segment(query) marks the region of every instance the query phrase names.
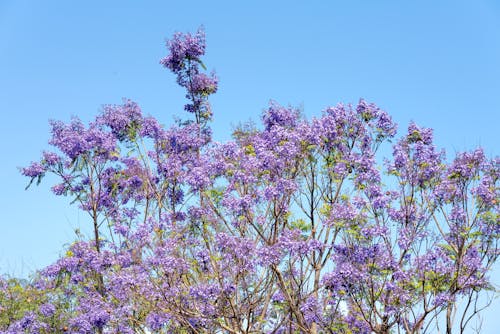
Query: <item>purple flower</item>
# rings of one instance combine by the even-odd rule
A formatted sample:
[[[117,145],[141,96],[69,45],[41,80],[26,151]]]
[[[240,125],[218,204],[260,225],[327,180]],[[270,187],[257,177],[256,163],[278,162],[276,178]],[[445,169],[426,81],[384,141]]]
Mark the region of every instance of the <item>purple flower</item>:
[[[270,130],[274,126],[290,127],[294,127],[298,124],[299,114],[298,110],[290,108],[285,108],[279,105],[275,101],[271,101],[268,109],[264,113],[262,117],[263,122],[266,127],[266,130]]]
[[[45,165],[51,167],[55,166],[59,163],[61,162],[61,158],[55,153],[51,152],[44,151],[46,152],[43,152],[42,161]]]
[[[205,43],[205,32],[201,27],[195,35],[179,33],[176,33],[171,40],[167,41],[167,47],[169,51],[169,55],[161,60],[160,63],[171,70],[175,73],[183,69],[185,60],[188,59],[196,61],[205,53],[206,44]]]
[[[133,140],[136,134],[138,128],[140,128],[142,121],[142,112],[139,106],[134,102],[130,100],[124,100],[123,105],[105,105],[101,116],[97,118],[97,122],[111,128],[113,134],[120,140]]]
[[[59,149],[70,158],[69,159],[74,160],[84,153],[93,152],[99,157],[110,158],[116,149],[116,141],[114,136],[100,128],[98,123],[91,124],[87,130],[79,119],[75,118],[68,124],[56,121],[51,121],[52,133],[52,138],[49,143]]]
[[[32,162],[30,166],[28,167],[22,168],[22,174],[29,177],[33,177],[32,178],[41,176],[46,172],[46,168],[39,163],[37,162]]]
[[[169,322],[170,318],[168,315],[162,312],[163,313],[150,312],[152,313],[149,313],[146,319],[146,323],[149,328],[153,331],[159,331]]]
[[[199,94],[209,95],[215,93],[217,90],[218,80],[214,73],[210,77],[202,73],[193,76],[191,84],[191,89],[194,93]]]
[[[60,183],[62,184],[57,184],[52,187],[51,189],[55,195],[63,195],[65,193],[66,189],[66,188],[65,184]]]
[[[55,313],[56,309],[54,305],[49,303],[45,303],[40,306],[39,310],[42,315],[46,317],[50,317],[51,316]]]

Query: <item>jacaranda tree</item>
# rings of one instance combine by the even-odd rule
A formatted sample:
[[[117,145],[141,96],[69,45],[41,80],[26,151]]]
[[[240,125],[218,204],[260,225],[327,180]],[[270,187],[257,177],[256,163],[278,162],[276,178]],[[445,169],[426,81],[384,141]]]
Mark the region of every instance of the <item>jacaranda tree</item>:
[[[36,184],[48,173],[60,179],[52,189],[55,195],[69,196],[89,217],[91,235],[80,234],[58,261],[34,275],[30,283],[4,278],[0,283],[0,330],[6,333],[434,333],[463,333],[496,293],[488,275],[499,255],[500,211],[500,158],[488,159],[481,149],[457,154],[450,162],[433,144],[432,130],[410,123],[407,133],[396,139],[396,127],[388,113],[361,99],[357,105],[339,105],[325,109],[320,117],[307,121],[298,110],[272,102],[261,118],[262,126],[242,125],[234,131],[232,140],[221,144],[211,140],[209,96],[217,91],[218,78],[207,73],[201,57],[205,54],[205,37],[202,29],[195,34],[176,34],[167,44],[169,53],[160,63],[176,75],[178,84],[186,89],[188,119],[166,128],[155,117],[145,116],[137,103],[125,99],[121,105],[107,105],[89,125],[74,117],[69,123],[51,121],[51,152],[44,152],[41,159],[21,171]],[[376,151],[393,140],[392,156],[381,157]]]

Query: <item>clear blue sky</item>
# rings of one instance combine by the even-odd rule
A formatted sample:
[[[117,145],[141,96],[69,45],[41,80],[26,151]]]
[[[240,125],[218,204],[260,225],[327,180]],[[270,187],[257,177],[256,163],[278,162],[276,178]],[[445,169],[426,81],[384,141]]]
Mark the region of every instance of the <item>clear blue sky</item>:
[[[489,156],[500,155],[500,2],[496,0],[390,1],[377,0],[313,1],[49,1],[0,0],[0,136],[2,195],[0,203],[0,272],[23,276],[56,260],[64,244],[73,240],[73,230],[84,225],[87,217],[68,206],[69,200],[52,196],[49,190],[50,181],[24,192],[26,181],[16,169],[38,158],[48,139],[48,119],[69,120],[73,114],[90,121],[104,103],[120,103],[123,96],[138,101],[145,113],[156,116],[165,124],[170,124],[174,115],[182,116],[183,93],[172,75],[157,63],[166,53],[163,41],[177,31],[194,31],[203,23],[207,34],[207,67],[215,69],[220,79],[220,90],[212,100],[215,115],[214,130],[216,140],[227,140],[233,124],[250,119],[256,120],[271,98],[283,104],[302,105],[307,116],[319,115],[326,106],[343,102],[355,102],[361,97],[378,104],[389,112],[404,130],[410,120],[435,129],[436,142],[450,153],[483,146]],[[496,333],[500,325],[500,301],[485,316],[484,333]]]

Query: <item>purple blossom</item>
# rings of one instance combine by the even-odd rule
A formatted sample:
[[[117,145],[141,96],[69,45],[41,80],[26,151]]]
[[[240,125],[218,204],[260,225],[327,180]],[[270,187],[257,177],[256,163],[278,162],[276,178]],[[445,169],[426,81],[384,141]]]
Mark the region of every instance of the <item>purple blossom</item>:
[[[51,316],[55,313],[56,309],[54,305],[49,303],[46,303],[41,305],[39,310],[42,315],[46,317],[50,317]]]
[[[191,86],[192,91],[198,94],[203,94],[207,95],[214,94],[217,90],[218,80],[214,73],[210,77],[202,73],[200,73],[193,76]]]
[[[141,136],[150,138],[159,139],[163,139],[164,133],[162,127],[155,118],[149,117],[145,117],[142,121],[142,125],[140,131]]]
[[[59,196],[64,194],[66,190],[66,185],[64,184],[56,184],[50,189],[52,190],[54,194]]]
[[[285,108],[279,105],[275,102],[271,101],[268,109],[264,113],[262,117],[263,122],[266,127],[266,130],[270,130],[274,126],[290,127],[294,127],[297,125],[299,117],[299,111],[291,108]]]
[[[46,168],[39,163],[37,162],[32,162],[30,166],[28,167],[22,168],[22,174],[25,176],[32,177],[32,178],[41,176],[46,172]]]
[[[42,163],[49,167],[53,167],[57,165],[57,164],[61,162],[61,159],[56,153],[44,151],[42,157]]]
[[[274,245],[276,246],[264,246],[259,249],[258,248],[256,253],[257,255],[259,265],[265,266],[276,265],[277,265],[282,261],[283,257],[283,251],[280,246]]]
[[[307,324],[311,324],[313,322],[321,322],[322,320],[320,306],[316,298],[310,297],[301,305],[300,309],[303,313]]]
[[[147,326],[148,326],[150,330],[154,331],[158,331],[162,329],[170,320],[170,317],[166,314],[162,312],[163,313],[149,313],[146,319]]]
[[[97,124],[92,124],[87,130],[79,119],[75,118],[68,124],[57,121],[51,121],[52,133],[52,138],[49,143],[59,149],[70,158],[69,159],[73,160],[85,153],[92,151],[98,156],[106,158],[110,158],[116,149],[116,141],[113,135],[102,130]]]
[[[105,105],[101,116],[97,118],[97,122],[111,128],[113,134],[120,140],[132,140],[138,127],[140,127],[142,122],[142,112],[139,106],[133,101],[124,99],[123,105]]]
[[[202,55],[204,55],[206,46],[205,41],[205,32],[201,27],[194,35],[190,34],[176,33],[171,40],[167,41],[167,47],[169,51],[169,55],[162,59],[160,63],[171,70],[175,73],[183,69],[185,60],[188,59],[196,61],[199,60]]]

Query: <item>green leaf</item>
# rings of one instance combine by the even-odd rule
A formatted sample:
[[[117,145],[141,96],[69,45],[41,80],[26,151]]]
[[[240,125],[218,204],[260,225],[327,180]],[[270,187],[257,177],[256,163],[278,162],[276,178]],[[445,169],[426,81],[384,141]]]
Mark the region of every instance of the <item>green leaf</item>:
[[[299,229],[303,232],[307,232],[311,230],[311,224],[302,219],[299,219],[290,223],[293,228]]]
[[[207,70],[207,68],[204,64],[200,59],[197,58],[195,59],[194,60],[199,63],[201,67],[205,70]]]

